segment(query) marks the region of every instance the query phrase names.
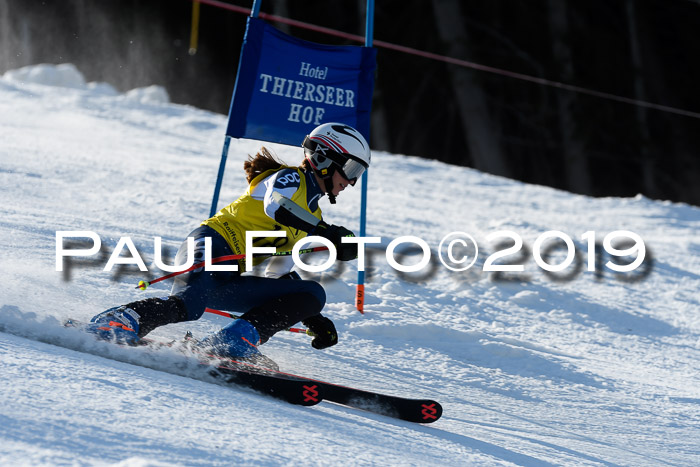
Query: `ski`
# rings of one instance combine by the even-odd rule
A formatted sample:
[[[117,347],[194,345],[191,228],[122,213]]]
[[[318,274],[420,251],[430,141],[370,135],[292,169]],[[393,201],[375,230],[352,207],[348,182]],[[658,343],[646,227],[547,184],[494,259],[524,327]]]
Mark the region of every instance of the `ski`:
[[[417,398],[407,398],[335,384],[306,377],[291,373],[264,367],[248,362],[232,360],[225,360],[221,362],[224,367],[231,366],[253,372],[262,372],[297,381],[302,381],[315,385],[322,392],[324,400],[394,418],[416,423],[432,423],[438,420],[442,415],[443,409],[440,403],[434,400]]]
[[[415,423],[431,423],[436,421],[442,416],[442,406],[436,401],[428,399],[414,399],[395,396],[322,382],[317,382],[324,393],[324,399],[332,402]]]
[[[233,377],[237,375],[245,379],[252,375],[269,375],[302,385],[302,403],[308,399],[319,398],[349,407],[355,408],[390,417],[416,423],[433,423],[441,417],[443,410],[440,403],[432,399],[407,398],[335,384],[298,375],[245,360],[221,359],[216,366],[217,370]],[[216,359],[216,357],[202,352],[202,358],[209,359]],[[158,345],[172,345],[170,344],[154,343]]]
[[[318,404],[323,398],[323,390],[317,382],[291,378],[277,373],[272,369],[242,361],[238,362],[226,360],[220,361],[207,354],[193,351],[192,355],[198,355],[198,362],[202,367],[209,368],[208,374],[220,383],[240,387],[245,387],[255,391],[296,405],[309,406]],[[173,347],[175,342],[168,343],[158,342],[142,337],[135,346],[115,342],[111,343],[124,347],[144,346],[156,349],[160,347]],[[76,320],[66,320],[63,326],[72,327],[80,330],[86,324]],[[165,369],[158,368],[149,365],[148,368],[169,372]]]
[[[433,423],[441,417],[443,410],[441,404],[434,400],[428,399],[419,399],[399,397],[378,392],[349,387],[312,379],[288,373],[278,372],[283,375],[318,384],[323,394],[324,400],[386,416],[416,423]]]
[[[335,384],[306,377],[261,365],[251,361],[241,360],[224,359],[219,361],[217,368],[222,371],[235,371],[246,373],[272,375],[292,381],[304,383],[304,398],[313,396],[316,391],[320,391],[324,401],[330,401],[338,404],[371,412],[415,423],[431,423],[436,421],[441,417],[443,409],[440,403],[432,399],[407,398]],[[217,358],[211,355],[202,354],[205,359]]]

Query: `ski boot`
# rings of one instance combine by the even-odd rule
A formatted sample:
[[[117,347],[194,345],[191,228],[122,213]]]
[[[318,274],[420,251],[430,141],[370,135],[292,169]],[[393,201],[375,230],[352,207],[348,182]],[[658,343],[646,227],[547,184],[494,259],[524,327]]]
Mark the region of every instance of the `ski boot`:
[[[139,315],[132,309],[125,306],[121,306],[111,308],[95,316],[91,320],[84,328],[86,332],[94,334],[98,339],[114,342],[121,344],[138,345],[140,339],[138,335],[139,327]]]
[[[219,331],[199,342],[200,346],[209,350],[217,357],[225,359],[230,359],[239,363],[248,363],[261,366],[277,371],[279,366],[272,360],[260,353],[257,347],[260,343],[260,339],[259,334],[255,327],[247,321],[242,319],[237,319]]]

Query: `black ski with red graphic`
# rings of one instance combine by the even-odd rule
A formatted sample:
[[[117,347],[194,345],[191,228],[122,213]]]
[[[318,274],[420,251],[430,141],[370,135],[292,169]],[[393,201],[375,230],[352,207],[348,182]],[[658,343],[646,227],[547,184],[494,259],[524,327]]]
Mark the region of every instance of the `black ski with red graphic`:
[[[230,377],[232,383],[245,385],[257,390],[296,404],[307,405],[315,405],[316,401],[321,399],[391,417],[417,423],[431,423],[436,421],[442,416],[442,406],[434,400],[406,398],[334,384],[305,377],[295,374],[284,372],[247,361],[239,360],[221,360],[215,369],[225,377]],[[274,384],[255,381],[255,376],[274,378]],[[294,385],[301,385],[301,397],[293,401],[288,398],[291,394],[298,394],[299,387]],[[293,390],[288,392],[283,386],[285,379]]]
[[[259,361],[217,359],[205,352],[200,352],[201,364],[211,368],[210,374],[223,383],[246,387],[293,404],[308,406],[317,404],[323,400],[415,423],[431,423],[437,421],[442,415],[442,406],[434,400],[406,398],[334,384],[276,370],[276,364],[264,358]],[[158,342],[147,339],[140,339],[140,344],[156,348],[164,346],[168,347],[177,346],[179,341],[166,342]],[[64,326],[80,328],[85,324],[75,320],[68,320]],[[198,353],[196,348],[189,347],[190,352]]]
[[[436,421],[442,416],[442,406],[436,401],[428,399],[418,399],[406,398],[370,391],[313,380],[306,380],[318,384],[322,391],[324,400],[332,402],[415,423],[431,423]]]
[[[412,399],[395,396],[325,383],[320,383],[324,395],[324,399],[344,405],[361,409],[411,422],[422,423],[431,423],[436,421],[442,416],[442,407],[437,401],[426,399]]]
[[[442,416],[443,408],[436,400],[407,398],[335,384],[281,371],[260,365],[249,361],[221,360],[218,368],[224,371],[229,368],[244,372],[261,373],[304,383],[306,390],[305,397],[310,397],[316,390],[322,394],[323,400],[415,423],[431,423],[436,421]]]
[[[235,360],[223,359],[218,361],[216,371],[222,373],[224,377],[230,377],[232,383],[247,386],[270,395],[301,405],[313,405],[322,399],[327,401],[415,423],[431,423],[437,421],[442,415],[442,406],[436,401],[429,399],[419,399],[407,398],[335,384],[281,371],[249,360]],[[265,377],[274,379],[274,383],[254,381],[256,376]],[[285,379],[293,390],[288,392],[283,386]],[[296,394],[297,399],[289,400],[290,394]],[[297,396],[301,389],[301,398]]]
[[[227,366],[217,366],[211,370],[210,374],[224,383],[247,387],[262,393],[293,404],[308,406],[317,405],[323,398],[323,390],[318,383],[301,379],[291,378],[266,371],[262,372],[255,372],[244,369],[238,369]]]

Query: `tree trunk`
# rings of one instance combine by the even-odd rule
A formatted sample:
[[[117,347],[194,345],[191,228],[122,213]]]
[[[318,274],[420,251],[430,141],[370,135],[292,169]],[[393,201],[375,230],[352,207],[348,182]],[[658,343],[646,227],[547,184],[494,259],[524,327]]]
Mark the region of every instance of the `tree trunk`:
[[[655,198],[659,196],[655,175],[656,171],[654,158],[650,146],[651,143],[648,120],[647,109],[641,106],[636,106],[636,117],[641,137],[640,148],[642,180],[644,188],[645,194],[650,197]],[[647,101],[647,94],[643,76],[643,63],[639,35],[637,27],[637,18],[634,0],[626,0],[626,5],[629,28],[628,26],[631,57],[634,73],[634,95],[637,100]]]
[[[566,188],[571,191],[584,194],[592,194],[590,167],[589,166],[584,142],[577,136],[576,125],[576,120],[573,110],[576,100],[576,95],[571,92],[559,89],[556,94],[559,119],[558,120],[564,160],[564,171],[566,179]],[[550,33],[553,57],[561,72],[561,81],[568,83],[574,83],[574,70],[573,55],[567,39],[569,28],[566,2],[559,0],[549,0],[549,15]]]
[[[272,10],[272,14],[282,17],[287,18],[291,18],[289,4],[288,0],[276,0],[270,3]],[[291,28],[289,25],[282,23],[275,23],[274,27],[289,35],[292,35]]]
[[[469,153],[475,168],[489,173],[506,176],[511,175],[502,145],[500,128],[489,106],[486,93],[478,81],[474,70],[454,65],[448,65],[451,82],[458,105]],[[441,40],[445,44],[448,56],[469,60],[472,56],[466,25],[462,18],[459,0],[432,0],[435,18]]]

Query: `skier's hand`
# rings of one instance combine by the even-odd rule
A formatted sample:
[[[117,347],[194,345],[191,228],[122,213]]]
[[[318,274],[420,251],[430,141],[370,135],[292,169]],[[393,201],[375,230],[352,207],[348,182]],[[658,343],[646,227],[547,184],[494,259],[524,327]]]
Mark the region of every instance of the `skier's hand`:
[[[302,322],[315,336],[311,343],[312,347],[316,349],[323,349],[337,344],[338,340],[337,332],[333,323],[330,319],[329,319],[319,314],[308,318]]]
[[[354,233],[342,226],[330,225],[322,221],[314,228],[311,234],[321,236],[330,240],[336,248],[337,254],[337,258],[343,261],[348,261],[356,259],[358,255],[357,244],[347,243],[342,243],[342,237],[355,237]]]

